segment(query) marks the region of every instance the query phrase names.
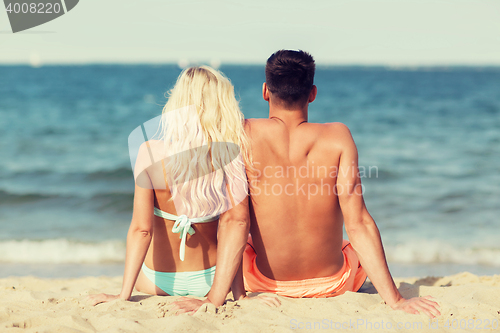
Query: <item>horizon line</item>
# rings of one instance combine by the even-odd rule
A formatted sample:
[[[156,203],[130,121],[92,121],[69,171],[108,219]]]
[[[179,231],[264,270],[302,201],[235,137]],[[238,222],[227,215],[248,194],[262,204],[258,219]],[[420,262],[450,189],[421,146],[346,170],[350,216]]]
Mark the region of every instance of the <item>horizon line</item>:
[[[265,62],[230,61],[224,62],[218,61],[216,65],[209,61],[194,61],[180,64],[178,61],[164,61],[160,62],[144,61],[94,61],[82,62],[78,61],[74,62],[60,62],[56,61],[40,62],[33,63],[28,61],[16,62],[0,62],[0,66],[29,66],[34,68],[48,66],[80,66],[103,65],[126,65],[153,66],[174,65],[180,68],[185,68],[191,66],[204,65],[208,65],[216,68],[222,66],[265,66]],[[354,62],[350,63],[336,62],[328,62],[316,61],[316,67],[375,67],[392,68],[396,69],[401,68],[441,68],[452,67],[456,68],[460,67],[462,68],[466,67],[483,68],[500,67],[500,63],[443,63],[439,62],[433,63],[390,63],[378,62],[368,63]]]

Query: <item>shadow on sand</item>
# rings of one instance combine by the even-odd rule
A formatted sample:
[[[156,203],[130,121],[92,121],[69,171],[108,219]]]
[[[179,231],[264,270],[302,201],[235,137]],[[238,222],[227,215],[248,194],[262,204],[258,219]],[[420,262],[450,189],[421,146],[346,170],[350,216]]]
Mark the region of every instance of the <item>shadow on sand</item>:
[[[418,280],[413,283],[401,282],[401,283],[398,289],[404,298],[411,298],[419,296],[419,290],[420,286],[437,286],[436,282],[443,278],[441,277],[426,277]],[[377,294],[377,291],[371,282],[367,280],[363,285],[358,292],[360,293],[373,294]],[[447,287],[451,286],[451,281],[445,285],[438,285],[441,287]]]

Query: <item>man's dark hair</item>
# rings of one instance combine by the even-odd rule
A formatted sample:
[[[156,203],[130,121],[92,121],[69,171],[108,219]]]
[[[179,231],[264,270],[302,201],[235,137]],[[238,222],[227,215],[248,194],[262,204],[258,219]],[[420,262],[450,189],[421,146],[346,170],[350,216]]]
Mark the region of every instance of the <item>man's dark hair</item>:
[[[308,98],[313,86],[315,67],[314,58],[305,51],[281,50],[274,53],[268,58],[265,71],[266,77],[266,83],[270,92],[289,105],[305,102]]]

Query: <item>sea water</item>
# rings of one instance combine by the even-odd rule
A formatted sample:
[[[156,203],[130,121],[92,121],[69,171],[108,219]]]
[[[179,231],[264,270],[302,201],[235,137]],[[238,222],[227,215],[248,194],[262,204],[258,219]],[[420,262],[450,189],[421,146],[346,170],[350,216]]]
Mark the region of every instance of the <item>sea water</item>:
[[[499,274],[500,267],[500,67],[389,68],[385,67],[318,67],[315,80],[318,90],[317,99],[309,106],[309,121],[314,122],[342,122],[350,128],[358,148],[360,165],[367,170],[362,179],[366,205],[379,227],[390,267],[395,276],[413,276],[454,274],[465,270],[477,274]],[[173,85],[181,70],[174,65],[85,65],[81,66],[0,66],[0,277],[12,275],[29,275],[55,277],[122,274],[127,230],[131,219],[134,183],[128,152],[128,136],[137,126],[159,115],[166,100],[166,93]],[[232,81],[245,118],[267,117],[268,106],[261,96],[262,83],[265,79],[263,66],[226,65],[220,68]]]

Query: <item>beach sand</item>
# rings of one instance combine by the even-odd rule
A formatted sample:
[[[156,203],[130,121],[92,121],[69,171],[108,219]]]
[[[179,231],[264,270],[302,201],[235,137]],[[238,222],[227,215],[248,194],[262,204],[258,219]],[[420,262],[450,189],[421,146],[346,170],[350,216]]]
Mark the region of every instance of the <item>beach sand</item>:
[[[500,331],[500,275],[478,277],[467,272],[445,277],[410,278],[395,279],[400,292],[406,297],[431,295],[440,303],[442,315],[431,323],[426,315],[412,315],[393,310],[385,304],[371,286],[358,293],[349,292],[337,297],[326,299],[294,299],[279,297],[282,305],[273,309],[257,300],[233,302],[229,294],[227,303],[216,310],[212,307],[205,307],[192,316],[185,314],[176,316],[168,307],[178,297],[163,297],[134,293],[131,301],[118,301],[92,306],[87,303],[86,296],[95,293],[119,293],[121,286],[121,277],[90,277],[70,279],[44,279],[32,277],[15,277],[0,279],[0,332],[167,332],[171,331],[182,332],[248,332],[331,331],[335,330],[361,332],[365,331],[388,332],[427,332]]]

